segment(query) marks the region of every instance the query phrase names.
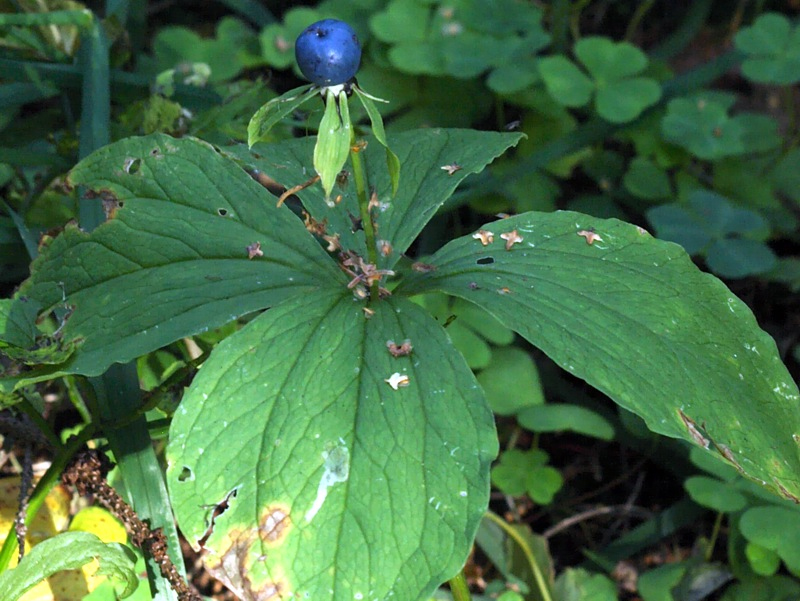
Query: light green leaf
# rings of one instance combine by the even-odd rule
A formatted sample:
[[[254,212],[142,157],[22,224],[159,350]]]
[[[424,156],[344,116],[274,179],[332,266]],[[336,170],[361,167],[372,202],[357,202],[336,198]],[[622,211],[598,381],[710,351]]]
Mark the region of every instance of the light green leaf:
[[[574,50],[577,58],[584,65],[595,80],[600,83],[623,79],[637,74],[644,70],[648,63],[647,57],[639,48],[628,42],[616,42],[609,38],[600,36],[587,36],[576,42]]]
[[[547,214],[529,213],[485,225],[483,229],[494,232],[494,242],[486,246],[469,235],[449,243],[428,260],[437,270],[423,274],[413,273],[395,293],[442,291],[480,305],[541,349],[565,369],[603,391],[623,407],[640,415],[654,432],[683,439],[717,451],[745,474],[788,498],[800,498],[800,462],[796,440],[800,437],[800,418],[796,410],[800,395],[778,354],[774,340],[760,328],[750,310],[717,279],[698,270],[680,246],[654,239],[642,229],[613,219],[605,220],[568,212]],[[521,239],[508,251],[501,236],[515,233]]]
[[[617,587],[609,578],[602,574],[593,573],[581,568],[568,568],[556,578],[554,589],[555,598],[561,601],[617,601]]]
[[[534,405],[539,405],[545,402],[544,395],[536,366],[528,352],[515,347],[495,349],[492,354],[492,360],[488,367],[480,372],[478,380],[484,390],[494,412],[503,415],[512,415],[521,410]]]
[[[386,161],[391,181],[392,193],[393,197],[397,192],[399,186],[400,170],[401,166],[398,157],[390,148],[387,141],[382,118],[375,105],[372,97],[364,93],[356,86],[354,91],[367,112],[371,122],[373,135],[378,142],[383,145],[386,151]]]
[[[764,576],[772,576],[776,573],[780,566],[781,560],[779,555],[773,549],[769,549],[755,543],[748,542],[745,547],[745,554],[749,564],[755,573]]]
[[[694,501],[703,506],[719,512],[735,512],[744,508],[747,503],[747,498],[735,489],[732,485],[717,479],[704,476],[693,476],[684,481],[684,487]]]
[[[362,152],[365,157],[369,182],[375,189],[380,206],[374,213],[380,238],[391,242],[394,250],[387,256],[379,256],[379,268],[391,270],[420,232],[461,181],[470,174],[480,172],[491,161],[522,138],[522,134],[453,129],[425,129],[401,133],[392,137],[392,147],[403,167],[403,184],[393,197],[391,178],[387,172],[384,148],[371,137],[366,137],[367,147]],[[312,172],[311,159],[315,141],[312,137],[274,144],[258,144],[250,151],[243,145],[228,147],[225,151],[249,167],[257,169],[288,188],[306,182]],[[339,234],[342,247],[366,254],[363,232],[353,232],[353,223],[348,214],[360,215],[352,176],[344,185],[338,186],[336,194],[343,197],[334,209],[328,208],[316,186],[296,193],[309,213],[318,221],[328,220],[327,230],[330,235]]]
[[[306,85],[293,89],[279,97],[271,100],[262,106],[253,116],[248,125],[248,146],[252,147],[255,143],[268,140],[269,131],[278,123],[293,112],[310,98],[318,93],[318,89],[313,86]]]
[[[180,338],[218,327],[248,312],[265,308],[286,298],[345,281],[345,276],[289,210],[276,208],[274,198],[232,161],[196,139],[158,135],[124,140],[101,149],[77,165],[70,176],[71,185],[82,185],[100,195],[112,218],[88,235],[72,226],[45,248],[33,265],[33,274],[19,294],[39,303],[46,309],[68,305],[72,310],[62,330],[64,341],[83,342],[64,371],[97,376],[115,362],[124,363]]]
[[[542,58],[538,64],[538,68],[549,94],[561,105],[573,108],[583,106],[589,102],[594,91],[594,83],[571,61],[563,56],[558,55]]]
[[[614,436],[614,430],[612,425],[600,415],[584,407],[563,403],[549,403],[523,409],[517,416],[520,424],[527,429],[534,432],[556,432],[571,431],[605,440],[612,440]]]
[[[642,77],[638,77],[615,82],[611,85],[598,87],[595,104],[598,114],[605,119],[613,123],[625,123],[636,119],[643,111],[656,103],[661,98],[661,87],[655,80]]]
[[[319,134],[314,148],[313,161],[316,173],[320,176],[321,184],[325,193],[325,201],[332,208],[334,203],[330,200],[331,193],[338,177],[347,160],[350,151],[352,135],[352,125],[349,114],[349,106],[346,94],[335,94],[329,89],[326,96],[326,105],[325,112],[319,126]]]
[[[79,568],[95,559],[99,560],[99,574],[105,574],[121,582],[123,586],[119,594],[121,598],[129,596],[138,587],[138,577],[134,570],[135,556],[126,546],[116,543],[104,543],[96,535],[86,532],[69,532],[57,535],[42,542],[32,548],[17,567],[0,574],[0,598],[9,601],[15,601],[39,582],[60,571]]]
[[[208,530],[215,506],[227,498],[228,508],[213,520],[206,561],[212,571],[243,598],[266,596],[277,589],[285,596],[323,600],[382,599],[390,596],[411,601],[424,598],[462,567],[488,500],[489,465],[498,450],[492,415],[468,367],[452,347],[443,329],[418,306],[397,296],[371,306],[376,312],[369,320],[343,287],[343,293],[297,297],[268,311],[222,342],[203,366],[173,420],[167,452],[169,487],[179,525],[194,547]],[[386,342],[407,340],[414,346],[410,356],[392,357]]]
[[[776,552],[795,576],[800,575],[800,548],[794,543],[800,536],[800,512],[793,508],[774,506],[762,506],[748,509],[742,516],[739,524],[742,533],[747,540],[760,546]]]

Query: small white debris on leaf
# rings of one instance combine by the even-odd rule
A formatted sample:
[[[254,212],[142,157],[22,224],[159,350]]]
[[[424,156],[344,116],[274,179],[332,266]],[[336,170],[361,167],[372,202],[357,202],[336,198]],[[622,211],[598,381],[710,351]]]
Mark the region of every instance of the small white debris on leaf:
[[[429,264],[421,262],[414,262],[411,267],[413,271],[421,273],[427,273],[432,272],[436,270],[436,266]]]
[[[409,385],[410,381],[409,376],[395,372],[389,378],[384,380],[387,383],[393,388],[391,389],[397,390],[401,387],[405,387]]]
[[[483,246],[486,246],[493,242],[494,236],[493,232],[486,230],[481,229],[472,235],[472,238],[480,240]]]
[[[372,309],[367,307],[363,307],[362,310],[366,319],[370,319],[375,313],[376,312]]]
[[[497,290],[498,293],[502,295],[506,295],[511,294],[511,290],[507,287],[502,287]]]
[[[644,228],[640,226],[636,226],[637,232],[641,235],[649,235],[649,232]]]
[[[442,170],[447,171],[448,175],[452,175],[464,168],[454,161],[452,164],[446,165],[440,167]]]
[[[577,232],[577,235],[581,236],[585,238],[588,245],[592,245],[596,241],[603,241],[602,237],[598,234],[592,229],[586,230],[581,230]]]
[[[505,246],[506,250],[511,250],[514,244],[521,243],[524,239],[517,233],[519,232],[515,229],[509,232],[500,234],[501,238],[506,241]]]
[[[248,259],[252,259],[254,258],[263,256],[263,252],[261,249],[260,241],[259,243],[258,241],[254,243],[247,246]]]
[[[328,243],[325,249],[329,252],[334,252],[341,249],[340,239],[340,235],[337,233],[332,236],[326,234],[322,236],[323,240]]]

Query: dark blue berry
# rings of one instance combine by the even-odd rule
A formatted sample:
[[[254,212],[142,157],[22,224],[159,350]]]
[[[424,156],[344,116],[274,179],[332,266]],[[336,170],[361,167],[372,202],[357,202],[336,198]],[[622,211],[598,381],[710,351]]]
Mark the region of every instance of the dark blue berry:
[[[310,25],[298,36],[295,47],[296,60],[303,75],[313,83],[322,86],[329,86],[347,83],[356,73],[360,65],[361,50],[356,34],[347,23],[334,19],[325,19]]]

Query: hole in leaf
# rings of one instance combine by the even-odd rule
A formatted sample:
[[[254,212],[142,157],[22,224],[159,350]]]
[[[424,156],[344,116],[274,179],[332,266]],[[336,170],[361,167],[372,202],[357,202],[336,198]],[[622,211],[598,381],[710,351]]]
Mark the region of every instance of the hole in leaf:
[[[141,160],[137,158],[127,158],[123,166],[126,173],[132,175],[138,173],[140,170],[141,164]]]
[[[482,265],[486,265],[493,264],[495,260],[491,257],[482,257],[478,259],[477,260],[477,264]]]
[[[181,473],[178,476],[178,482],[192,481],[194,479],[194,475],[191,469],[185,466],[181,469]]]
[[[221,208],[218,209],[218,214],[221,216],[227,216],[228,212],[227,209]]]
[[[150,155],[154,157],[159,155],[160,154],[160,150],[157,148],[153,148],[155,149],[151,150]]]

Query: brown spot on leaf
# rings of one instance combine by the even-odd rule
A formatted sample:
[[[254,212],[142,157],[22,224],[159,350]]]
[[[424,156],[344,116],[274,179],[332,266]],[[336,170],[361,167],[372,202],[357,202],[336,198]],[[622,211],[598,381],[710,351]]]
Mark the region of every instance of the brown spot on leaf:
[[[696,443],[706,449],[708,449],[710,443],[709,439],[705,437],[700,428],[698,428],[696,422],[684,414],[682,410],[679,409],[679,414],[691,437]]]
[[[217,555],[210,551],[206,557],[206,566],[211,575],[221,582],[243,601],[278,601],[283,599],[282,594],[290,590],[289,582],[281,575],[270,574],[271,579],[259,587],[254,586],[250,576],[251,550],[257,539],[255,532],[251,530],[231,530],[222,545],[223,547],[227,544],[227,548],[221,555]]]
[[[511,294],[511,290],[507,287],[502,287],[497,290],[498,293],[502,295],[506,295]]]
[[[377,244],[378,244],[379,251],[383,257],[389,256],[392,252],[393,248],[390,242],[386,240],[379,240]]]
[[[107,220],[114,219],[118,210],[124,206],[124,201],[121,201],[109,194],[103,193],[100,197],[104,213]]]
[[[421,273],[427,273],[435,271],[437,268],[433,265],[421,262],[414,262],[411,267],[413,271]]]
[[[786,498],[792,500],[796,504],[800,504],[800,499],[796,496],[789,492],[777,479],[773,478],[773,481],[778,488],[781,494]]]
[[[260,519],[258,532],[263,543],[268,546],[276,546],[281,544],[285,539],[291,528],[292,524],[288,507],[281,505],[271,505],[266,508]]]
[[[717,449],[729,462],[733,464],[736,469],[741,473],[745,473],[743,469],[736,459],[733,453],[730,448],[723,444],[718,443],[714,443]]]

